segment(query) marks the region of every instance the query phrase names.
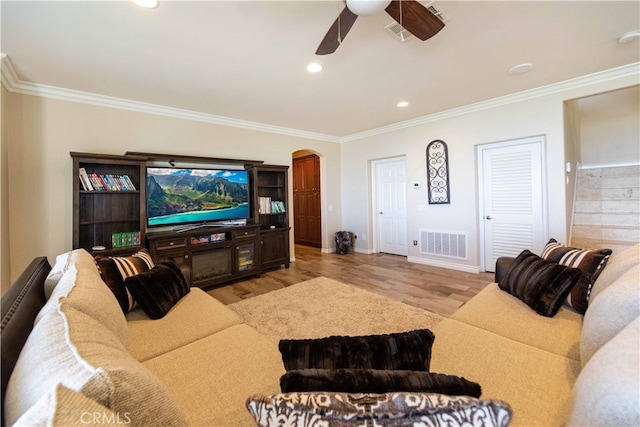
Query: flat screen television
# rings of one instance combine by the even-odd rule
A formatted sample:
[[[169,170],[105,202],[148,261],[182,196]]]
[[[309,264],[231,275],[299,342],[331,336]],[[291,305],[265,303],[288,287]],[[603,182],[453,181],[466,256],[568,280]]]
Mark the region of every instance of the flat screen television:
[[[218,224],[236,220],[250,219],[249,199],[250,195],[248,175],[247,170],[219,169],[199,169],[179,167],[146,167],[147,224],[149,227],[166,226],[184,226],[200,224]]]

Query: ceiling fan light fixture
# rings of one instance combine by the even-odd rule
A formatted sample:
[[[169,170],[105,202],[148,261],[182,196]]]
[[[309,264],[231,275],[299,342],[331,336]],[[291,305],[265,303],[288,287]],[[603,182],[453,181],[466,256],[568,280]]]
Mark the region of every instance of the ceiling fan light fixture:
[[[321,71],[322,71],[323,68],[321,64],[317,63],[314,62],[307,65],[306,70],[311,73],[317,73]]]
[[[383,11],[391,2],[391,0],[346,0],[346,5],[349,10],[356,15],[371,15]]]
[[[155,8],[157,7],[159,3],[158,0],[132,0],[135,4],[141,7],[150,9]]]

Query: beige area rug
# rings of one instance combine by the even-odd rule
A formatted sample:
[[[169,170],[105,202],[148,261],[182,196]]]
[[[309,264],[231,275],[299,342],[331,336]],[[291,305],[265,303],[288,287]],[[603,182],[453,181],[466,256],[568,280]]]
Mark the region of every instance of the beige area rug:
[[[285,338],[317,338],[335,335],[363,335],[398,332],[424,328],[431,328],[444,318],[440,315],[407,305],[370,292],[323,277],[320,277],[228,305],[233,310],[248,324],[275,341]]]

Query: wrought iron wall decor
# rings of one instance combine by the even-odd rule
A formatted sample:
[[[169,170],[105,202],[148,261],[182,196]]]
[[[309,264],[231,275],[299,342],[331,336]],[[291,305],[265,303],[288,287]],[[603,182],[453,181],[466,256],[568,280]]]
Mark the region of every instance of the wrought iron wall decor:
[[[428,187],[428,200],[429,204],[450,204],[450,199],[449,177],[448,156],[448,149],[446,143],[440,140],[435,140],[428,144],[426,151]]]

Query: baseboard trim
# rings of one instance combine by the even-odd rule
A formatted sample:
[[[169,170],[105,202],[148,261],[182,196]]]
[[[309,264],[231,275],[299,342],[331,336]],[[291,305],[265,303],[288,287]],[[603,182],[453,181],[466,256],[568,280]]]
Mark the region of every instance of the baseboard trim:
[[[479,266],[473,266],[455,263],[444,261],[412,256],[408,256],[406,261],[426,265],[450,269],[474,274],[478,274],[481,272]]]
[[[353,250],[357,253],[360,253],[370,255],[374,253],[371,249],[364,249],[356,248]]]

